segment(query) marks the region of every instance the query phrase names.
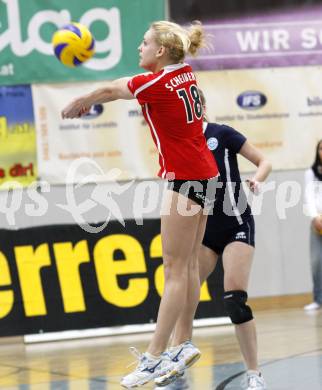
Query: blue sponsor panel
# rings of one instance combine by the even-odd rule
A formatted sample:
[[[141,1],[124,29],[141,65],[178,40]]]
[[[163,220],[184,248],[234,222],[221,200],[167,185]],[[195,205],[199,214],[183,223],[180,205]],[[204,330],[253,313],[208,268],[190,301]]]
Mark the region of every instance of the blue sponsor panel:
[[[34,120],[33,105],[30,85],[19,85],[15,86],[0,86],[0,116],[6,116],[6,121],[8,126],[27,123],[27,124],[34,125]]]
[[[258,91],[246,91],[242,93],[237,97],[237,103],[240,108],[247,110],[254,110],[259,109],[266,105],[267,101],[267,97],[262,93]]]
[[[10,187],[14,188],[18,183],[25,186],[33,182],[37,177],[36,138],[34,118],[33,103],[30,85],[18,85],[16,86],[0,86],[0,180],[0,184],[6,183]]]
[[[84,116],[82,117],[85,119],[90,119],[95,118],[101,115],[104,111],[104,109],[103,104],[97,104],[93,105],[88,113]]]

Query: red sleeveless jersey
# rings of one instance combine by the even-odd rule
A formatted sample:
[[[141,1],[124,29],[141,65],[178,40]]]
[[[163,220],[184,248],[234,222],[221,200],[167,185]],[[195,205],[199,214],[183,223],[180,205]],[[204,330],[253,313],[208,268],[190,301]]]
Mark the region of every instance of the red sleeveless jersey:
[[[176,64],[167,66],[155,74],[142,74],[135,76],[127,83],[132,94],[136,97],[142,108],[143,114],[150,128],[152,136],[159,153],[160,170],[158,176],[165,178],[173,178],[181,180],[197,180],[207,179],[217,176],[218,168],[212,153],[207,146],[202,127],[202,108],[195,77],[189,64]]]

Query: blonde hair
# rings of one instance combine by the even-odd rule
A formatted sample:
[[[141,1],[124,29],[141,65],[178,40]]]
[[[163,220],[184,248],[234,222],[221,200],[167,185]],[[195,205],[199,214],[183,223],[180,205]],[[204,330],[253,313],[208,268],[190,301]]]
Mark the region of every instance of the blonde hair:
[[[189,29],[186,29],[175,23],[166,21],[158,21],[151,24],[150,28],[154,31],[157,43],[165,47],[168,51],[169,57],[176,62],[182,62],[187,54],[195,56],[200,48],[207,46],[204,32],[200,21],[196,21],[192,23]]]

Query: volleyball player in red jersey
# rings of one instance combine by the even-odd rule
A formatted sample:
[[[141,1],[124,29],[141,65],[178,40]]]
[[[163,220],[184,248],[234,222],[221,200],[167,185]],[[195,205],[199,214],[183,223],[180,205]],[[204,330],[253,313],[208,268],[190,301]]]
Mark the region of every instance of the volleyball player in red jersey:
[[[197,254],[201,245],[207,219],[207,211],[214,201],[214,193],[218,171],[216,163],[203,135],[202,120],[202,106],[195,78],[190,66],[183,62],[187,53],[194,55],[205,44],[203,30],[200,23],[195,23],[187,30],[174,23],[162,21],[152,23],[139,48],[140,66],[151,73],[113,80],[105,87],[78,98],[62,110],[62,118],[77,118],[88,112],[93,104],[103,103],[119,99],[136,99],[141,104],[144,116],[150,128],[153,139],[159,151],[160,177],[168,180],[169,184],[163,200],[163,209],[168,212],[161,212],[161,230],[165,283],[164,290],[159,309],[155,332],[146,352],[140,355],[133,347],[133,352],[139,357],[139,363],[135,370],[123,378],[121,384],[125,387],[130,388],[139,386],[166,373],[176,375],[170,356],[165,352],[173,329],[185,304],[200,294],[200,286]],[[190,357],[194,361],[201,355]]]

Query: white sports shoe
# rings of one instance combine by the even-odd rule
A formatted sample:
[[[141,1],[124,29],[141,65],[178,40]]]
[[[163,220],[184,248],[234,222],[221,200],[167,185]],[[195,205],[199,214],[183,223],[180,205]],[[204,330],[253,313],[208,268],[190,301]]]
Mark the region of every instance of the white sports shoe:
[[[321,308],[321,305],[320,304],[316,302],[313,302],[309,304],[304,306],[304,310],[306,311],[310,311],[317,310]]]
[[[169,348],[167,352],[171,359],[173,363],[172,367],[165,375],[159,376],[155,379],[155,384],[160,387],[166,386],[173,382],[179,377],[183,375],[185,370],[191,366],[200,358],[201,354],[200,350],[190,341],[186,341],[186,342],[175,347]]]
[[[125,376],[121,381],[121,385],[126,388],[132,388],[136,387],[141,386],[154,379],[159,376],[165,375],[169,371],[173,365],[169,356],[167,353],[163,353],[159,358],[154,358],[148,357],[146,353],[141,354],[136,348],[130,346],[130,351],[139,361],[137,366],[135,370],[131,373]]]
[[[261,373],[259,373],[256,371],[248,370],[246,374],[246,390],[265,390],[267,389],[266,384],[263,377]]]
[[[190,389],[189,382],[187,375],[184,374],[173,382],[165,386],[157,386],[153,389],[156,390],[186,390]]]

